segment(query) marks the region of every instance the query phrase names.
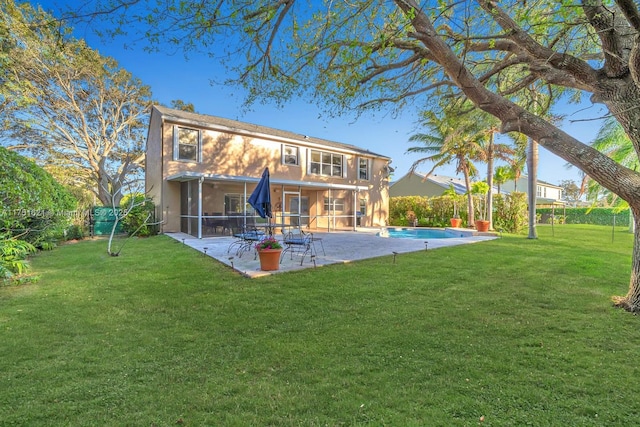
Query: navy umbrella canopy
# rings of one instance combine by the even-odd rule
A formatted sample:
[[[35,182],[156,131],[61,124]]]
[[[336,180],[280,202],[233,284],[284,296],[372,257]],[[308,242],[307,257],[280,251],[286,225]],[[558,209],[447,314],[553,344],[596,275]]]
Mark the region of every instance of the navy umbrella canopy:
[[[261,178],[248,200],[248,202],[262,218],[272,217],[271,206],[270,181],[270,177],[268,168],[265,168]]]

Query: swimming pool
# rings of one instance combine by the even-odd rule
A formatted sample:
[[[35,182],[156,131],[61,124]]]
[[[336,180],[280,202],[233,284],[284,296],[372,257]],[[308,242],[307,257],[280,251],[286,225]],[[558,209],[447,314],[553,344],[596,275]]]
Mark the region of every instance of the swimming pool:
[[[387,228],[378,233],[378,236],[383,237],[411,239],[440,239],[462,237],[468,237],[471,235],[464,232],[448,230],[449,229],[419,228],[392,228]]]

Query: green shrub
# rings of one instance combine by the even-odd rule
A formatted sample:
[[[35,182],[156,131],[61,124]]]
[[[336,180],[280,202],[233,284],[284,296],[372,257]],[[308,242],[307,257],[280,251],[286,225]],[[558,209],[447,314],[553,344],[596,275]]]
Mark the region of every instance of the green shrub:
[[[615,220],[615,225],[622,226],[629,226],[629,208],[621,211],[617,208],[589,208],[540,208],[536,210],[537,214],[541,217],[539,222],[547,224],[551,223],[551,217],[554,217],[554,223],[606,225],[613,225]]]
[[[448,226],[450,218],[454,216],[454,203],[462,217],[466,221],[466,212],[460,208],[466,206],[466,202],[464,196],[442,196],[429,198],[422,196],[405,196],[403,197],[391,197],[389,204],[389,225],[396,226],[404,226],[413,225],[409,213],[413,213],[417,219],[419,226],[438,227]]]
[[[74,216],[77,203],[71,194],[45,171],[30,160],[0,146],[0,207],[0,233],[11,236],[19,236],[23,240],[40,247],[45,243],[52,243],[61,237]]]
[[[130,235],[135,234],[139,236],[144,237],[157,234],[157,227],[147,224],[153,223],[155,219],[154,215],[155,207],[152,201],[143,194],[138,193],[130,195],[126,195],[122,198],[120,206],[123,211],[122,226],[123,231]]]
[[[528,225],[528,211],[527,206],[526,193],[518,192],[513,192],[509,195],[499,194],[493,196],[493,223],[494,229],[516,234],[522,232]]]
[[[84,238],[85,236],[84,230],[81,226],[76,224],[72,224],[66,231],[66,239],[69,240],[80,240]]]
[[[5,283],[22,275],[28,271],[29,265],[26,259],[29,254],[37,250],[31,243],[11,237],[7,233],[0,236],[0,280]]]

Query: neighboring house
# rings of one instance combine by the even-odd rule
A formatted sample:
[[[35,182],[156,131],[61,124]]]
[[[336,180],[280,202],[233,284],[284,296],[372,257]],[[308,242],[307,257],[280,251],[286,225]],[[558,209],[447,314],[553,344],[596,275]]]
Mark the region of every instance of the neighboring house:
[[[147,192],[157,206],[157,219],[162,222],[162,232],[184,232],[198,237],[219,232],[226,232],[247,223],[260,223],[252,208],[246,202],[266,167],[270,169],[273,223],[299,225],[312,229],[328,230],[353,228],[357,225],[378,227],[385,225],[388,215],[388,183],[390,158],[353,146],[266,127],[211,116],[154,106],[151,112],[146,148],[145,180]]]
[[[539,180],[537,182],[536,207],[556,205],[565,205],[565,203],[562,199],[562,187]],[[517,180],[509,180],[500,186],[501,192],[508,194],[515,191],[528,194],[528,177],[524,175]]]
[[[463,179],[435,174],[431,174],[429,177],[425,178],[426,174],[415,172],[410,172],[398,180],[390,184],[389,191],[389,197],[408,196],[421,196],[432,197],[441,196],[452,184],[457,194],[463,195],[467,192]],[[537,185],[537,197],[536,206],[564,205],[566,203],[562,200],[562,187],[557,186],[538,180]],[[528,193],[527,188],[527,176],[521,176],[514,184],[513,180],[508,181],[500,186],[500,192],[503,194],[508,194],[514,191]],[[495,185],[493,193],[498,194]]]
[[[393,182],[389,188],[389,197],[410,196],[420,196],[433,197],[440,196],[452,185],[457,194],[465,194],[467,190],[465,185],[464,180],[458,178],[432,174],[425,178],[426,174],[413,171],[408,173],[398,180]]]

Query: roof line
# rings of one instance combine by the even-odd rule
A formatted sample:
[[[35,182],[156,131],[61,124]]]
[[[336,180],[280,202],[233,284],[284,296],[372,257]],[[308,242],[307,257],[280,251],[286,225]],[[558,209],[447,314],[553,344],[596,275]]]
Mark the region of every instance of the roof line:
[[[230,131],[234,133],[265,137],[269,139],[276,139],[287,142],[293,142],[304,145],[322,147],[329,147],[368,156],[386,159],[391,159],[391,158],[353,145],[332,141],[268,127],[215,116],[188,112],[172,109],[159,105],[154,105],[151,111],[156,110],[165,119],[172,120],[177,122],[186,123],[203,127]]]

